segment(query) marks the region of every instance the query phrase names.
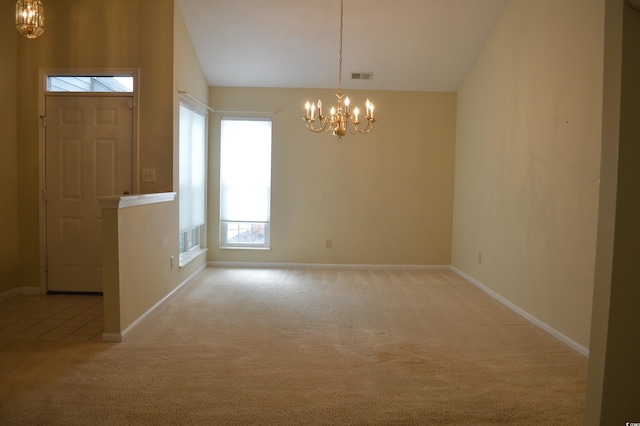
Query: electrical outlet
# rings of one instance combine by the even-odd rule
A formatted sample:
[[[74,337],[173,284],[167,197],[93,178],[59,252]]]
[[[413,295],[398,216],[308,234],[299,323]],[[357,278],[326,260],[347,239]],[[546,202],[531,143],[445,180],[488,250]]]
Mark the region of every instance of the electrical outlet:
[[[143,169],[141,170],[142,176],[142,182],[147,183],[154,183],[156,182],[155,169]]]
[[[333,239],[330,238],[326,239],[325,244],[325,248],[330,249],[332,248],[332,240]]]
[[[477,256],[478,262],[478,263],[482,263],[482,253],[483,252],[479,251]]]

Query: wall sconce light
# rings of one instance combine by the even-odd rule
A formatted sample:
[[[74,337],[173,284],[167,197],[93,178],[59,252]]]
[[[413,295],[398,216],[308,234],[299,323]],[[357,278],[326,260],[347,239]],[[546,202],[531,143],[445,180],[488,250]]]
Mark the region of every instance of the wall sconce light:
[[[44,31],[44,9],[41,0],[18,0],[16,3],[16,28],[20,34],[27,38],[33,39],[39,37]]]

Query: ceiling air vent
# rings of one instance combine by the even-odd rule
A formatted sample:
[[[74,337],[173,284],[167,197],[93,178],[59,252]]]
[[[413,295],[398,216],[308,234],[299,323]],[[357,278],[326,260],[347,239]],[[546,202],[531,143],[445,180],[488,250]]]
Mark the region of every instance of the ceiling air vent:
[[[373,78],[373,72],[352,72],[351,75],[351,79],[354,80],[372,80]]]

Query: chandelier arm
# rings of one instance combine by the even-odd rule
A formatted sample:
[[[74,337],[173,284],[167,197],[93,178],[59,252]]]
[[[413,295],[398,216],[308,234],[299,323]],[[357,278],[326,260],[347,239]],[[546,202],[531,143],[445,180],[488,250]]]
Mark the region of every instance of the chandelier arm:
[[[347,123],[347,128],[349,132],[349,134],[354,135],[360,132],[358,129],[358,124],[354,123],[352,119],[349,117],[348,116]]]
[[[367,119],[367,124],[366,128],[360,130],[356,130],[359,132],[357,133],[364,134],[369,133],[373,128],[374,119]]]
[[[361,134],[365,134],[369,133],[372,129],[373,128],[369,128],[367,129],[359,130],[358,133]]]
[[[323,119],[319,119],[318,121],[320,125],[320,127],[314,127],[315,119],[313,121],[309,119],[305,119],[305,122],[307,129],[315,133],[317,133],[328,132],[330,128],[329,123],[329,117],[324,117]]]
[[[319,129],[313,128],[313,126],[308,123],[307,125],[307,129],[312,132],[316,133],[320,133],[325,132],[327,131],[322,128],[317,128]]]
[[[360,129],[361,121],[355,122],[355,121],[351,114],[346,115],[347,127],[348,132],[352,135],[369,133],[373,127],[373,123],[375,120],[370,118],[366,118],[367,124],[364,129]]]

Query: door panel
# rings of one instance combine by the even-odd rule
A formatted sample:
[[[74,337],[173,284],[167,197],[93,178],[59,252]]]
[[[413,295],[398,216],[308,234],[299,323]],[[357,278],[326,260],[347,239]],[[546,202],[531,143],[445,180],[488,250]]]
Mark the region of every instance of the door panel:
[[[118,159],[117,158],[117,139],[101,139],[96,141],[96,151],[95,155],[96,159],[95,163],[96,167],[94,179],[95,179],[95,186],[96,196],[105,196],[115,194],[117,190]]]
[[[49,291],[102,292],[101,213],[96,197],[103,196],[119,195],[132,190],[133,112],[129,105],[132,97],[46,96],[45,160],[46,164],[45,183],[47,192],[46,211],[47,233],[47,279]]]

